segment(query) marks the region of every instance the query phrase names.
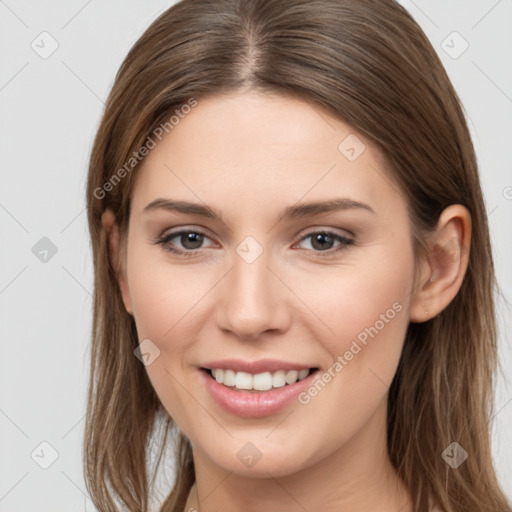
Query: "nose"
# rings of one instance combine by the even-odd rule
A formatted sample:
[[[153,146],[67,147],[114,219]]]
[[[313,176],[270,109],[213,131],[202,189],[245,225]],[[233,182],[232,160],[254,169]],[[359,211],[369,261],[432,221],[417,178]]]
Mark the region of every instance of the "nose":
[[[292,294],[269,262],[265,251],[256,260],[250,263],[235,253],[232,267],[223,280],[223,285],[219,287],[216,304],[217,314],[217,324],[220,329],[230,331],[240,339],[255,340],[268,331],[284,332],[288,328],[290,320],[289,299]]]

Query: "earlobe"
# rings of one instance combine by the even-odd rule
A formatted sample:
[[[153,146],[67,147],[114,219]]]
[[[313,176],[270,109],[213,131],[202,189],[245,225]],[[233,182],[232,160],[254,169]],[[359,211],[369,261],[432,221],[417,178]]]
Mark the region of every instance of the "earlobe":
[[[469,211],[463,205],[451,205],[442,212],[435,232],[429,239],[429,249],[422,266],[422,274],[413,293],[410,311],[410,321],[415,322],[422,322],[431,319],[445,309],[457,294],[462,284],[468,266],[471,235],[471,217]]]
[[[103,228],[106,232],[108,238],[109,254],[109,258],[117,279],[126,310],[131,314],[133,314],[131,300],[128,287],[125,268],[124,267],[120,251],[119,230],[118,226],[115,221],[115,215],[109,208],[103,212],[101,220]]]

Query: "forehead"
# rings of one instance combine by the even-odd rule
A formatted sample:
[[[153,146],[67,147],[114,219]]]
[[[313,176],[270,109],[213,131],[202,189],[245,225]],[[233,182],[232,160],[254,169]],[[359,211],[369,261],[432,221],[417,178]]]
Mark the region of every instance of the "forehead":
[[[158,197],[170,196],[188,200],[203,200],[226,208],[230,204],[259,215],[275,204],[285,205],[305,199],[313,201],[341,195],[378,205],[400,194],[385,170],[385,162],[379,150],[364,137],[348,125],[317,106],[297,98],[252,92],[210,97],[198,100],[197,105],[184,115],[150,152],[136,171],[138,174],[132,197],[133,211],[141,211],[146,204]]]

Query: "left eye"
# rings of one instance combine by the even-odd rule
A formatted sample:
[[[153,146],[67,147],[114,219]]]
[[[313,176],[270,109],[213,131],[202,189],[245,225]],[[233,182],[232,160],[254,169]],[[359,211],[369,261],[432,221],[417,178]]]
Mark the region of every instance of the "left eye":
[[[198,249],[202,249],[203,242],[210,239],[206,234],[200,231],[190,230],[182,230],[177,232],[167,234],[158,239],[155,243],[162,245],[165,250],[174,253],[187,256],[191,256],[198,253]],[[319,253],[331,253],[340,250],[346,249],[348,245],[352,244],[354,240],[330,231],[316,231],[303,236],[299,243],[303,242],[311,238],[310,247],[306,249]],[[177,238],[182,248],[176,247],[177,243],[171,242]],[[338,246],[333,249],[333,245],[338,240]]]
[[[352,244],[353,240],[333,232],[327,231],[319,231],[317,232],[309,233],[301,239],[301,242],[305,240],[311,239],[310,245],[315,252],[334,252],[334,251],[346,249],[348,245]],[[338,245],[333,251],[329,251],[336,240],[340,243]]]

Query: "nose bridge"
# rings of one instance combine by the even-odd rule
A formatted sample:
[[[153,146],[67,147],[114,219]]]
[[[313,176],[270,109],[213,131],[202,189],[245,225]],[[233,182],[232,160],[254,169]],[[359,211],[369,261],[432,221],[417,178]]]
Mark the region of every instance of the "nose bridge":
[[[265,250],[253,237],[247,237],[236,249],[231,270],[226,277],[226,282],[222,292],[223,296],[218,302],[219,312],[219,326],[232,331],[240,337],[247,338],[256,338],[264,331],[271,329],[279,329],[285,327],[286,317],[286,305],[283,293],[283,286],[268,267],[272,267],[270,250]]]

